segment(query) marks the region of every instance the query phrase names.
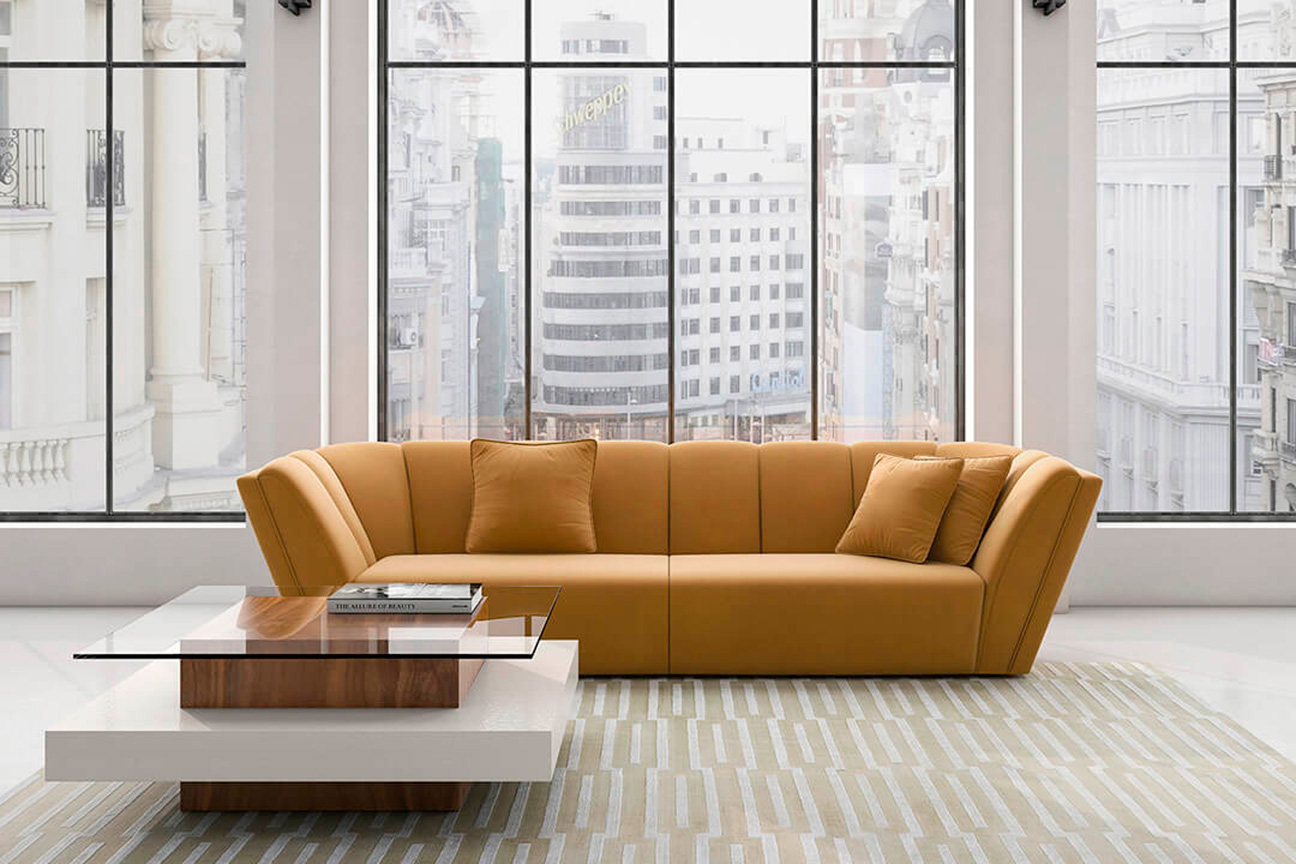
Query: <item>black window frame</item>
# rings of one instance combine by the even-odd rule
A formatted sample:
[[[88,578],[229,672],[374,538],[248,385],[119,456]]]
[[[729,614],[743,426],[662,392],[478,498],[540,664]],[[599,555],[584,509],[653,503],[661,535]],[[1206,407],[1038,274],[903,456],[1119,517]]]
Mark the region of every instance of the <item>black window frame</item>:
[[[667,14],[665,60],[618,61],[536,60],[533,53],[533,6],[536,0],[523,0],[523,60],[459,61],[393,60],[389,50],[389,0],[377,0],[377,220],[377,379],[376,384],[377,440],[388,441],[388,349],[387,345],[388,253],[388,94],[390,73],[403,68],[492,69],[521,70],[524,78],[524,192],[520,228],[523,254],[518,255],[522,287],[524,422],[528,440],[533,436],[534,369],[533,267],[533,206],[532,83],[535,70],[619,68],[649,69],[665,75],[668,108],[666,200],[667,238],[675,238],[675,219],[682,202],[675,174],[677,151],[690,149],[676,134],[675,71],[698,69],[789,69],[809,72],[809,208],[814,257],[810,264],[808,368],[810,381],[809,441],[820,439],[820,275],[824,256],[820,222],[820,82],[824,71],[855,69],[897,69],[947,70],[952,80],[954,108],[954,196],[952,238],[954,250],[954,396],[953,441],[966,441],[966,182],[966,44],[967,0],[953,0],[955,29],[951,60],[831,60],[823,57],[819,20],[821,0],[808,0],[810,50],[808,59],[791,61],[680,60],[676,58],[676,0],[662,0]],[[670,248],[667,357],[674,359],[677,309],[677,239]],[[676,441],[677,378],[673,361],[668,368],[666,424],[667,443]],[[789,199],[789,213],[796,212],[795,197]]]
[[[114,262],[116,222],[115,211],[122,206],[115,200],[118,135],[105,134],[104,197],[104,295],[103,316],[104,338],[104,447],[105,469],[104,506],[103,510],[61,511],[0,511],[0,523],[247,523],[246,511],[122,511],[115,508],[114,446],[115,424],[114,375],[114,319],[115,315],[114,288],[116,278]],[[115,57],[116,0],[104,0],[104,53],[100,59],[19,60],[0,57],[0,69],[57,70],[81,70],[90,78],[97,73],[103,75],[104,129],[116,131],[114,112],[115,70],[206,69],[247,70],[247,60],[211,60],[155,61],[142,59],[120,60]]]

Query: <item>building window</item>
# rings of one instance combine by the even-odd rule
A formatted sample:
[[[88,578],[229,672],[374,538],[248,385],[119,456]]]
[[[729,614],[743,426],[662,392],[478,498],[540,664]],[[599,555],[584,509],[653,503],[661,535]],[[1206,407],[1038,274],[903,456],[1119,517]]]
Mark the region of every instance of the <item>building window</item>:
[[[1286,35],[1284,19],[1251,13],[1242,3],[1222,3],[1210,22],[1198,14],[1178,19],[1168,4],[1102,3],[1097,29],[1096,286],[1095,318],[1099,404],[1131,405],[1139,424],[1098,417],[1099,449],[1115,450],[1115,462],[1131,454],[1141,480],[1131,494],[1118,468],[1099,504],[1099,520],[1190,518],[1199,513],[1246,518],[1287,508],[1269,494],[1270,480],[1285,485],[1291,469],[1286,459],[1261,460],[1261,482],[1251,479],[1255,465],[1248,439],[1261,446],[1262,417],[1282,424],[1266,401],[1266,389],[1277,387],[1277,408],[1296,396],[1281,374],[1265,374],[1286,361],[1296,336],[1296,310],[1288,287],[1296,258],[1296,218],[1283,168],[1293,154],[1290,97],[1296,70],[1281,45]],[[1153,42],[1174,43],[1172,66],[1157,67]],[[1184,160],[1165,157],[1191,156],[1195,170],[1185,173],[1175,166]],[[949,206],[941,194],[929,200],[933,213]],[[1160,428],[1178,431],[1164,444],[1156,439]],[[1164,381],[1165,389],[1153,396],[1145,385]],[[1253,70],[1264,60],[1272,60],[1273,70]]]
[[[516,39],[516,23],[481,14],[471,32],[451,30],[455,16],[419,16],[428,0],[376,0],[390,26],[380,73],[380,152],[387,153],[383,219],[387,268],[380,276],[380,312],[390,323],[425,290],[451,297],[440,321],[412,323],[421,343],[450,349],[453,372],[442,387],[419,387],[420,352],[392,342],[380,357],[380,437],[457,438],[490,435],[509,438],[638,437],[669,441],[722,434],[756,442],[779,438],[956,440],[960,433],[955,323],[961,321],[961,236],[954,220],[961,164],[956,58],[965,0],[940,0],[954,12],[933,18],[923,2],[868,4],[796,0],[778,14],[820,19],[814,52],[785,45],[794,29],[765,24],[765,48],[741,39],[699,39],[693,4],[678,3],[679,27],[664,3],[520,2],[522,22],[538,19],[531,33]],[[672,387],[666,374],[646,385],[647,369],[629,379],[617,368],[581,371],[532,368],[542,358],[578,355],[547,343],[571,332],[652,341],[662,309],[636,306],[580,309],[555,298],[583,294],[669,296],[666,335],[697,340],[705,356],[740,358],[709,314],[705,326],[696,317],[699,275],[721,271],[725,256],[729,271],[758,274],[730,292],[730,326],[746,317],[756,333],[768,320],[764,300],[801,299],[826,315],[802,343],[807,369],[762,371],[749,399],[676,405],[699,394],[700,378]],[[817,227],[844,212],[865,214],[837,245],[831,266],[810,253],[823,241]],[[907,362],[887,328],[917,324],[923,363]],[[661,355],[682,363],[678,345],[605,345],[608,357]],[[396,202],[435,202],[438,219],[453,223],[441,247],[424,245],[427,208]],[[885,46],[863,50],[859,16],[886,16]],[[893,190],[883,199],[842,183],[859,166]],[[863,307],[845,327],[844,274],[857,274]],[[897,354],[845,369],[842,358],[863,356],[876,330],[878,349]],[[773,241],[778,247],[689,248],[678,242],[719,244],[727,228],[729,243]],[[835,148],[825,139],[834,127],[854,129],[858,147]],[[919,242],[929,250],[891,261],[875,251]],[[613,245],[550,243],[550,239],[600,232]],[[447,196],[438,185],[457,169],[467,201]],[[663,395],[659,403],[616,404],[630,389]],[[695,198],[704,182],[727,184],[731,198]],[[888,417],[854,416],[846,406],[884,405]],[[666,248],[615,240],[658,232]],[[889,309],[890,298],[925,294],[925,303]],[[882,69],[865,74],[853,67],[863,51]],[[385,406],[406,403],[398,430]],[[876,400],[882,378],[900,398]],[[435,73],[480,64],[471,77]],[[919,34],[939,51],[900,43]],[[793,349],[766,340],[768,356]],[[785,274],[802,285],[796,293],[780,284]],[[476,0],[464,0],[455,7],[480,14]],[[758,100],[735,100],[734,92],[760,92]],[[778,281],[752,287],[765,269]],[[684,223],[672,238],[667,216]]]
[[[244,0],[182,4],[96,3],[64,4],[0,0],[0,234],[0,438],[0,518],[8,520],[80,519],[95,520],[243,521],[236,480],[247,469],[247,348],[245,95],[246,91]],[[13,230],[43,210],[40,229]]]
[[[0,430],[8,430],[12,428],[13,388],[13,334],[9,332],[0,332]]]

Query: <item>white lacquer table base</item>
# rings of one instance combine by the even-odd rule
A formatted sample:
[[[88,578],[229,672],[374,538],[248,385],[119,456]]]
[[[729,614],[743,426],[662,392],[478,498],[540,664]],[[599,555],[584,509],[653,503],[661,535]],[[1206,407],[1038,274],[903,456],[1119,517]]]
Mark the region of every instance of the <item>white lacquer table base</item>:
[[[578,644],[574,641],[543,641],[531,660],[489,659],[460,708],[180,709],[178,663],[157,660],[46,732],[46,779],[51,781],[158,780],[197,783],[265,783],[416,784],[503,781],[548,781],[552,778],[567,724],[574,714],[578,672]]]

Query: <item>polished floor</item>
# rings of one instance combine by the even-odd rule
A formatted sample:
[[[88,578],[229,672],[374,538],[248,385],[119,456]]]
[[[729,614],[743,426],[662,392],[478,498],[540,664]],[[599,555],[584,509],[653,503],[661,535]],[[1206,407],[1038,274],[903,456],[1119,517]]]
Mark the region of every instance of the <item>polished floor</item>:
[[[1154,664],[1172,675],[1210,706],[1225,713],[1289,758],[1296,761],[1296,678],[1296,609],[1080,608],[1054,618],[1039,659],[1054,661],[1136,661]],[[0,608],[0,739],[0,792],[37,771],[43,761],[43,729],[139,668],[141,664],[118,661],[72,661],[72,652],[143,612],[138,609]]]

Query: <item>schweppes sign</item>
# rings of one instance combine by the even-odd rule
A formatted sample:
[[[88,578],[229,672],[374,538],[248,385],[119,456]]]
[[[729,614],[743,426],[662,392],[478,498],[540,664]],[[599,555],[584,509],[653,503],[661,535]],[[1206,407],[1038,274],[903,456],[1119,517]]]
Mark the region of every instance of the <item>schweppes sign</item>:
[[[591,99],[575,110],[567,113],[562,117],[555,121],[557,132],[561,135],[579,125],[593,121],[610,111],[613,106],[624,102],[630,88],[628,83],[621,83],[611,88],[602,94]]]

